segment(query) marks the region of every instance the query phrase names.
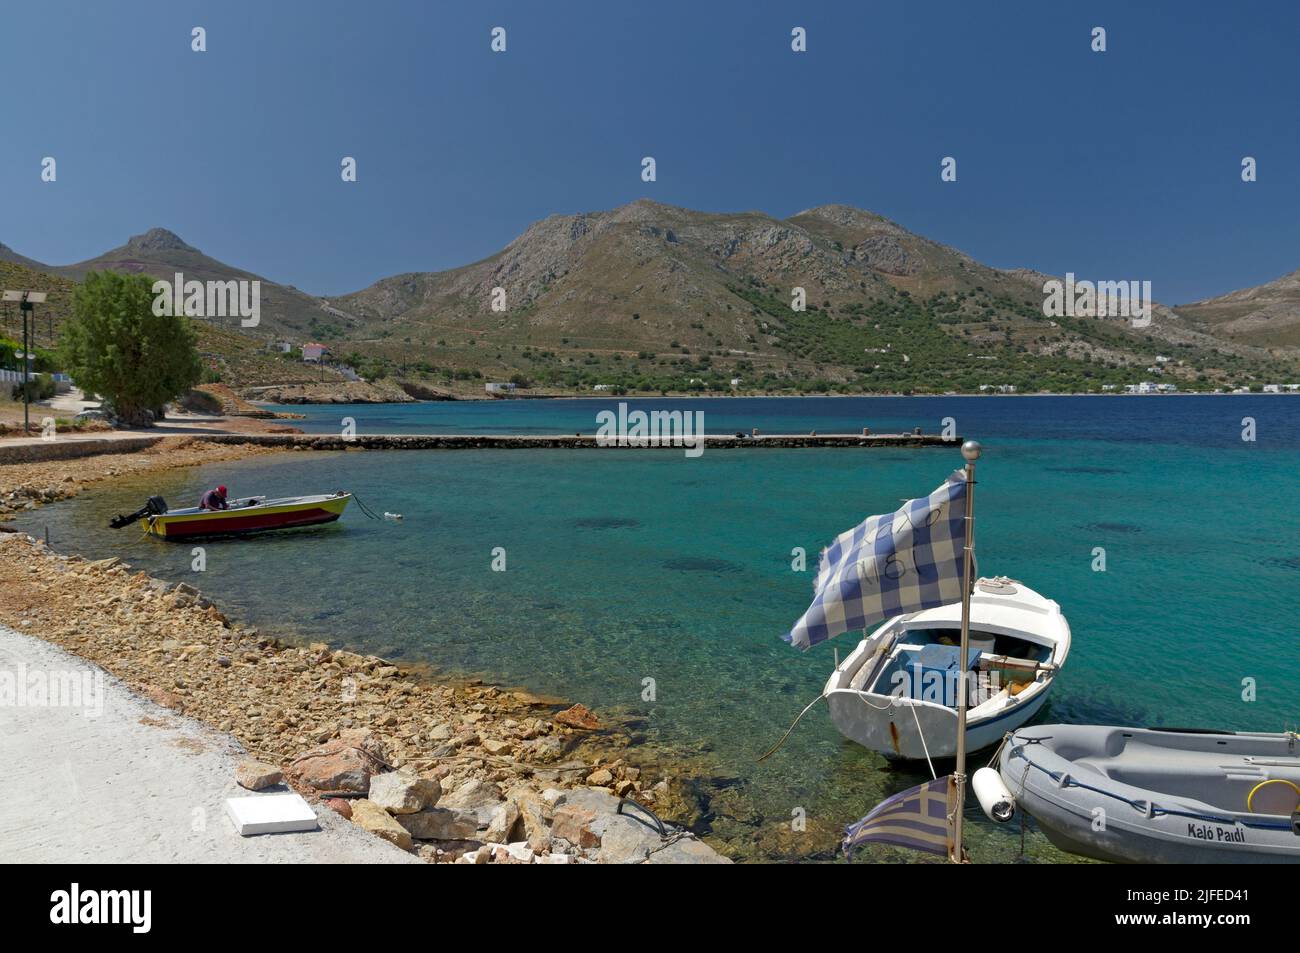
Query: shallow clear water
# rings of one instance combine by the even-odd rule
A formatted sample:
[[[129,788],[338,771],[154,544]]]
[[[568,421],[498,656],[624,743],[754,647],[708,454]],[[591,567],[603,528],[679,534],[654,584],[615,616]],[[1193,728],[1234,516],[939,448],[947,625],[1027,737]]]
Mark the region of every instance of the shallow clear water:
[[[956,450],[709,450],[696,460],[670,450],[419,451],[287,454],[164,474],[145,484],[121,484],[23,516],[19,524],[37,533],[47,526],[56,549],[117,555],[167,578],[192,580],[190,549],[104,528],[108,515],[137,507],[150,491],[183,506],[220,481],[236,496],[352,489],[374,510],[404,513],[402,522],[371,522],[354,506],[339,524],[295,533],[207,543],[207,571],[196,583],[242,617],[372,652],[484,675],[636,716],[654,740],[705,757],[709,778],[699,786],[706,823],[734,847],[768,856],[828,856],[836,831],[886,794],[922,781],[924,769],[898,769],[840,739],[821,706],[810,712],[782,750],[760,766],[754,762],[819,690],[833,662],[856,644],[849,635],[801,655],[779,640],[809,599],[811,574],[791,572],[792,547],[815,555],[839,530],[932,489],[962,461]],[[712,430],[844,430],[917,424],[933,430],[944,415],[985,442],[977,501],[978,549],[983,573],[1012,575],[1060,602],[1074,630],[1073,653],[1040,720],[1280,730],[1300,720],[1300,647],[1294,606],[1300,593],[1300,398],[1217,398],[808,400],[701,402]],[[314,420],[353,415],[362,431],[416,430],[591,432],[597,405],[585,400],[312,409]],[[1012,860],[1019,854],[1020,827],[995,829],[979,818],[972,837],[976,860]],[[1027,850],[1033,858],[1064,859],[1030,828]],[[795,809],[808,812],[809,833],[788,831]],[[1257,442],[1240,440],[1245,416],[1256,418]],[[506,572],[490,569],[495,547],[505,548]],[[877,850],[877,859],[914,859],[903,851]],[[654,678],[656,701],[642,701],[645,678]],[[1255,679],[1257,700],[1242,701],[1246,678]],[[1093,571],[1096,547],[1105,548],[1106,571]],[[418,428],[422,411],[438,423]]]

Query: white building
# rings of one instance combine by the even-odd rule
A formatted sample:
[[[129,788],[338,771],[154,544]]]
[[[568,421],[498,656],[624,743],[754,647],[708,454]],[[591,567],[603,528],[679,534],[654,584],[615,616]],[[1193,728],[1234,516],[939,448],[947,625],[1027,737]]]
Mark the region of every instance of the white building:
[[[313,342],[302,345],[302,357],[304,362],[319,363],[328,349],[325,345]]]
[[[485,384],[485,388],[486,392],[491,394],[512,392],[518,389],[517,383],[509,382],[490,382]]]

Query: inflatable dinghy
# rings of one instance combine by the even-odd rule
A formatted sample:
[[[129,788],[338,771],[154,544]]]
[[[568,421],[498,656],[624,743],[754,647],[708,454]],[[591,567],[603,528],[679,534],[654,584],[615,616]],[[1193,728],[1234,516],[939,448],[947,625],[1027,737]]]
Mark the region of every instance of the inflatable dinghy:
[[[1139,863],[1300,863],[1300,736],[1289,732],[1280,734],[1064,725],[1040,725],[1011,732],[1002,748],[998,765],[1002,781],[1016,805],[1034,817],[1049,839],[1062,850],[1102,860]]]

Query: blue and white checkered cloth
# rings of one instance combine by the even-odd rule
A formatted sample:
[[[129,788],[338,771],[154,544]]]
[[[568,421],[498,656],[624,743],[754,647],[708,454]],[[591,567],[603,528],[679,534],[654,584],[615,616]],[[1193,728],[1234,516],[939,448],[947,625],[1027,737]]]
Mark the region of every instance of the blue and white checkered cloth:
[[[895,615],[958,602],[962,599],[962,583],[966,481],[964,471],[957,470],[929,496],[908,501],[894,513],[869,517],[858,526],[842,534],[822,553],[813,602],[784,640],[803,650],[842,633],[870,628]]]

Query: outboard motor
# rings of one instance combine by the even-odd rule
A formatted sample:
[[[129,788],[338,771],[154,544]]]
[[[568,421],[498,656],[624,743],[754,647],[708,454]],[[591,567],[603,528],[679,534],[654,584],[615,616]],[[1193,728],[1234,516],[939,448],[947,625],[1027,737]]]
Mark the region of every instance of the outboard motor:
[[[132,514],[115,516],[110,522],[110,527],[116,529],[122,528],[150,515],[163,515],[169,510],[165,499],[156,495],[148,498],[146,505]]]

